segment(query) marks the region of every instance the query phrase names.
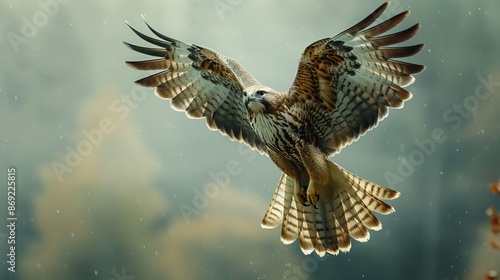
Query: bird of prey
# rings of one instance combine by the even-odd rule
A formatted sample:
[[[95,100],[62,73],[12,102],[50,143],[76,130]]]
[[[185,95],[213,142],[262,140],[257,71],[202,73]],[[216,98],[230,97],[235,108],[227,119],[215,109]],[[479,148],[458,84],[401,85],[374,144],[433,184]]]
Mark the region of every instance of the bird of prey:
[[[351,238],[363,242],[369,239],[369,229],[380,230],[382,225],[372,211],[387,215],[395,209],[381,200],[398,198],[399,192],[365,180],[330,161],[330,157],[377,125],[388,113],[388,108],[399,108],[413,95],[403,88],[414,81],[413,75],[424,70],[424,66],[400,61],[395,58],[412,56],[422,49],[423,44],[408,46],[389,46],[403,42],[414,36],[419,29],[419,23],[394,34],[383,34],[407,18],[409,11],[402,12],[380,23],[374,23],[389,6],[386,2],[357,24],[333,37],[319,40],[308,46],[301,55],[295,78],[288,91],[280,92],[261,84],[235,60],[196,44],[188,44],[161,34],[146,23],[148,27],[158,38],[147,36],[130,27],[138,36],[157,47],[150,48],[124,43],[133,50],[154,57],[150,60],[125,62],[131,67],[141,70],[161,70],[135,82],[140,85],[155,88],[156,95],[169,101],[174,110],[184,111],[191,118],[205,118],[207,126],[268,156],[283,171],[276,190],[261,224],[262,228],[273,228],[281,224],[281,241],[287,245],[299,238],[300,247],[306,255],[314,251],[320,256],[350,251]]]

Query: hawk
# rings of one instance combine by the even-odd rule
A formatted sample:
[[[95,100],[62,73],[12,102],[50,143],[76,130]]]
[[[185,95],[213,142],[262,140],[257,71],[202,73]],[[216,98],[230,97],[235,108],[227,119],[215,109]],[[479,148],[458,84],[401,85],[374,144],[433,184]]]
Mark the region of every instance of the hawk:
[[[159,33],[146,23],[148,27],[158,38],[150,37],[129,26],[140,38],[158,47],[150,48],[125,43],[130,49],[156,58],[143,61],[127,61],[128,66],[141,70],[161,70],[135,82],[140,85],[155,88],[156,95],[169,101],[173,109],[186,112],[189,118],[205,118],[209,129],[219,131],[233,140],[241,142],[269,157],[282,171],[277,188],[261,224],[262,228],[273,228],[281,224],[281,241],[287,245],[299,238],[300,247],[306,255],[314,251],[320,256],[350,251],[351,238],[363,242],[369,239],[369,230],[381,230],[381,223],[373,213],[390,214],[395,208],[382,201],[397,198],[398,192],[361,178],[329,160],[330,157],[374,127],[388,115],[388,108],[399,108],[413,95],[403,88],[414,81],[413,75],[424,70],[424,66],[400,61],[395,58],[412,56],[422,49],[423,44],[408,46],[389,46],[403,42],[414,36],[419,29],[419,23],[397,33],[382,35],[407,18],[409,11],[402,12],[378,24],[373,24],[388,6],[386,2],[357,24],[334,37],[318,40],[307,47],[302,53],[295,78],[288,91],[280,92],[261,84],[235,60],[202,46],[182,42]]]

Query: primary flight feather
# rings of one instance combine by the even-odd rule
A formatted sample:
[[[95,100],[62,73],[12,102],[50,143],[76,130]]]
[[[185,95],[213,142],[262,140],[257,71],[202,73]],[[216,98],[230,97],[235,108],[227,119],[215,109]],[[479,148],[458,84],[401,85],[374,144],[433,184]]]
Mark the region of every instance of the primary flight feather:
[[[204,47],[179,41],[161,34],[147,25],[156,38],[145,35],[130,27],[140,37],[157,47],[150,48],[124,43],[131,49],[157,58],[144,61],[127,61],[128,66],[141,70],[160,70],[160,72],[136,81],[139,85],[156,88],[155,92],[160,98],[169,99],[174,110],[185,111],[190,118],[205,118],[208,127],[245,144],[267,156],[283,171],[273,198],[261,224],[265,228],[272,228],[282,224],[281,239],[287,245],[298,238],[303,252],[309,255],[313,250],[322,257],[326,252],[333,254],[351,249],[351,238],[364,242],[370,238],[368,229],[381,230],[381,224],[373,212],[388,214],[394,212],[394,208],[382,201],[399,197],[398,192],[360,178],[329,160],[331,156],[375,126],[388,115],[388,108],[401,108],[405,100],[411,99],[411,93],[403,88],[414,81],[413,75],[424,70],[424,66],[399,61],[395,58],[412,56],[421,50],[423,45],[387,47],[405,41],[414,36],[419,28],[418,24],[397,33],[382,35],[404,20],[410,12],[405,11],[371,27],[388,6],[388,1],[357,24],[333,37],[319,40],[308,46],[301,55],[295,79],[287,92],[279,92],[261,84],[236,61]]]

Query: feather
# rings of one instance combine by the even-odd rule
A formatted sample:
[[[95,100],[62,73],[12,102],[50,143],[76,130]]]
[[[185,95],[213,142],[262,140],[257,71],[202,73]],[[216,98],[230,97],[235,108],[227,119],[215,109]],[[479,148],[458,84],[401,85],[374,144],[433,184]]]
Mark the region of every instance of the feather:
[[[400,193],[363,179],[330,161],[329,157],[374,127],[387,116],[390,108],[400,108],[413,96],[405,87],[415,82],[414,75],[424,70],[425,66],[396,60],[414,55],[424,48],[422,44],[407,46],[393,45],[405,42],[416,34],[420,27],[418,23],[400,32],[385,34],[408,18],[409,12],[405,11],[374,25],[389,5],[387,1],[358,23],[332,38],[324,38],[310,44],[302,53],[295,78],[288,92],[280,93],[262,85],[236,61],[205,47],[180,41],[162,34],[146,24],[155,37],[144,34],[127,24],[136,35],[155,47],[144,47],[124,42],[130,49],[155,58],[141,61],[126,61],[127,65],[138,70],[153,70],[157,72],[136,81],[140,86],[155,87],[155,92],[159,97],[169,100],[172,109],[185,112],[189,118],[205,118],[207,126],[270,157],[283,172],[271,202],[261,222],[262,228],[274,228],[281,224],[281,241],[287,245],[299,239],[300,247],[304,254],[315,252],[320,256],[350,251],[352,239],[362,242],[370,240],[370,230],[381,230],[382,224],[374,213],[391,214],[395,209],[384,201],[398,197]]]
[[[135,82],[139,85],[149,87],[156,87],[155,92],[159,97],[170,100],[173,109],[186,112],[187,116],[191,118],[206,118],[207,126],[212,130],[217,130],[224,135],[228,135],[231,139],[243,142],[253,149],[257,149],[260,153],[266,153],[265,143],[255,134],[247,118],[245,109],[242,100],[242,92],[243,88],[260,83],[238,63],[204,47],[188,44],[159,33],[146,22],[148,28],[159,39],[143,34],[128,24],[132,31],[143,40],[157,46],[153,48],[140,46],[124,42],[127,47],[142,54],[159,57],[155,59],[140,61],[126,61],[127,66],[140,70],[160,70],[160,72],[152,74]]]

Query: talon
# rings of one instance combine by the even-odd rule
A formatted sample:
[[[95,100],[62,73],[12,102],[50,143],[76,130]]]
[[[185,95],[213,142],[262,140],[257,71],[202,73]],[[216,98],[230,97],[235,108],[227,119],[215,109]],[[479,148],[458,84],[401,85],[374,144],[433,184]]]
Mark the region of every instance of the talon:
[[[299,203],[305,206],[309,206],[307,205],[306,204],[308,199],[307,198],[306,191],[306,187],[304,187],[300,186],[300,182],[296,181],[295,184],[295,188],[294,192],[295,194],[295,198],[298,202]]]
[[[302,193],[300,194],[296,194],[296,196],[295,196],[298,202],[299,203],[303,205],[304,206],[309,206],[310,204],[307,197],[304,192],[302,195]]]
[[[304,186],[300,189],[302,190],[301,195],[301,202],[303,206],[307,207],[311,205],[312,203],[312,202],[309,198],[309,196],[306,191],[309,188],[306,186]]]
[[[316,205],[319,200],[319,194],[317,191],[313,180],[310,180],[306,193],[307,195],[307,199],[312,205],[316,207]]]

